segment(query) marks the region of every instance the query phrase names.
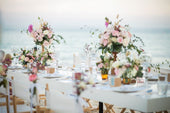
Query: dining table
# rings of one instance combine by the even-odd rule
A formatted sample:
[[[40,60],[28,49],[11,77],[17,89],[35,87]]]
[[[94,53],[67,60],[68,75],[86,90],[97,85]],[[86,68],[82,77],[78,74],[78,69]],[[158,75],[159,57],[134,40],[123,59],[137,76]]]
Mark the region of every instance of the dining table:
[[[141,83],[136,84],[124,85],[123,84],[119,87],[111,87],[108,82],[99,81],[101,82],[96,82],[95,86],[88,85],[86,91],[82,92],[81,97],[82,97],[97,101],[99,102],[99,113],[103,113],[103,103],[107,103],[113,105],[118,106],[121,108],[125,108],[130,109],[141,112],[157,112],[161,111],[170,110],[170,83],[168,83],[168,90],[166,95],[158,95],[157,86],[157,82],[148,83],[147,88],[145,84]],[[48,74],[48,73],[44,71],[40,72],[37,74],[38,78],[37,84],[38,84],[43,87],[47,84],[49,85],[49,89],[51,89],[59,91],[64,93],[65,94],[72,94],[75,90],[73,86],[74,84],[72,77],[74,71],[70,70],[57,70],[59,71],[53,74]],[[15,75],[16,76],[29,79],[28,78],[28,73],[26,69],[9,69],[8,72],[8,78],[11,78],[12,75],[15,79]],[[42,91],[39,91],[44,93],[43,89]]]

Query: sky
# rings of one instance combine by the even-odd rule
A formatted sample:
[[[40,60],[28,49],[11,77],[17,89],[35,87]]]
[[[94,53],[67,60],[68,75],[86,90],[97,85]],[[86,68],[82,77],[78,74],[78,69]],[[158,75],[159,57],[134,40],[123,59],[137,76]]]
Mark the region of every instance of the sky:
[[[104,19],[107,15],[110,19],[114,21],[114,17],[118,14],[124,19],[124,23],[128,24],[134,28],[170,28],[170,0],[0,0],[0,23],[2,28],[11,28],[20,29],[27,26],[32,23],[36,20],[38,16],[42,18],[47,21],[58,29],[68,29],[79,28],[85,25],[101,27],[104,25]]]

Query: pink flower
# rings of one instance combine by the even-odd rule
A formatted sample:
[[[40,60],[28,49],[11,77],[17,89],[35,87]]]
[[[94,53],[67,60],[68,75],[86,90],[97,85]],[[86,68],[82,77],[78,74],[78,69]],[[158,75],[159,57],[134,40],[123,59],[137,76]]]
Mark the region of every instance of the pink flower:
[[[44,59],[44,57],[42,57],[41,60],[42,62]]]
[[[33,59],[30,59],[29,62],[32,63],[33,63]]]
[[[40,43],[43,39],[41,36],[38,36],[37,38]]]
[[[32,35],[35,39],[37,37],[38,33],[36,32],[31,32]]]
[[[117,75],[119,75],[119,69],[117,68],[115,68],[114,73]]]
[[[110,34],[108,33],[106,33],[103,35],[104,39],[108,39]]]
[[[122,37],[118,37],[117,40],[119,43],[123,43],[123,38]]]
[[[100,63],[98,66],[98,68],[102,68],[103,67],[103,63]]]
[[[104,39],[103,44],[105,47],[108,43],[108,40],[106,39]]]
[[[29,76],[29,80],[33,82],[37,79],[37,75],[33,74]]]
[[[54,39],[50,39],[49,42],[51,44],[53,40]]]
[[[139,67],[138,69],[138,66],[134,65],[136,66],[134,66],[137,71],[138,71]]]
[[[29,58],[27,57],[25,57],[25,61],[28,62],[29,60]]]
[[[107,20],[105,23],[106,28],[107,26],[108,28],[109,23]]]
[[[49,33],[48,36],[48,38],[51,38],[52,37],[52,33]]]
[[[43,44],[44,46],[48,46],[49,44],[49,42],[45,40]]]
[[[42,29],[38,29],[37,31],[38,33],[42,33]]]
[[[114,36],[120,37],[119,36],[119,31],[115,30],[112,32],[113,37]]]
[[[33,25],[31,23],[28,27],[28,31],[31,33],[33,30]]]
[[[132,35],[129,31],[128,33],[128,37],[130,37],[131,39]]]

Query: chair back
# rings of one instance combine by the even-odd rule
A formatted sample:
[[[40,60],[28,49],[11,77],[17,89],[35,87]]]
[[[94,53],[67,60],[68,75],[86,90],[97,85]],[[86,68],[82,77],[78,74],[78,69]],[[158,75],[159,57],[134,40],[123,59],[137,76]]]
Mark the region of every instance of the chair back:
[[[75,99],[69,96],[62,94],[62,93],[52,89],[49,89],[49,90],[48,94],[49,93],[47,97],[47,105],[50,109],[56,113],[77,113],[77,111],[78,107],[76,110],[76,103]]]

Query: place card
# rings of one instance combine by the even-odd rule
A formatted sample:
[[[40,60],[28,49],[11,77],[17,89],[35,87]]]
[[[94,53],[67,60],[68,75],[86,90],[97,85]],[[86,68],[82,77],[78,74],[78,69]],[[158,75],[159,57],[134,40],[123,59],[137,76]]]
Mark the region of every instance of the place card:
[[[170,73],[168,73],[167,81],[170,82]]]
[[[117,87],[121,86],[121,78],[118,78],[113,76],[109,76],[109,83],[111,87]]]
[[[55,68],[48,68],[47,71],[48,74],[53,74],[55,72]]]

